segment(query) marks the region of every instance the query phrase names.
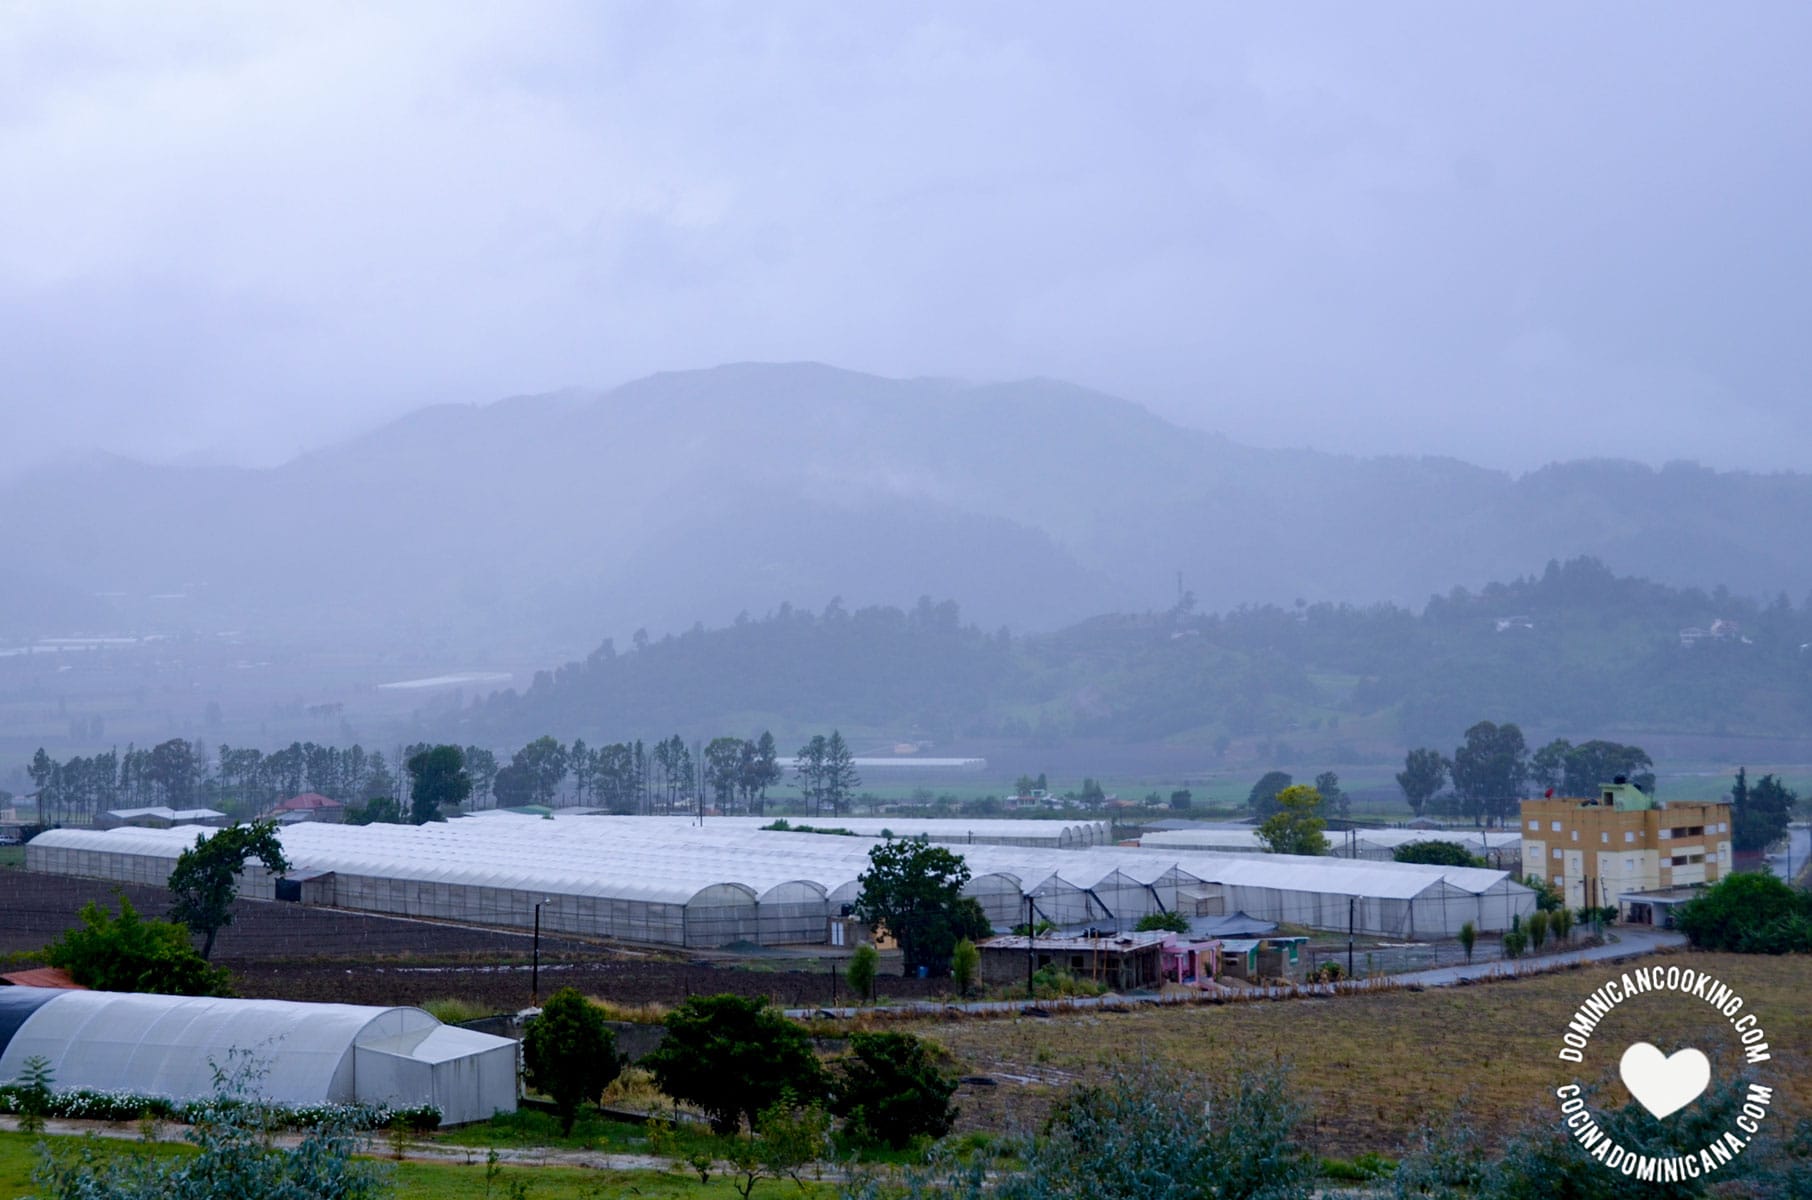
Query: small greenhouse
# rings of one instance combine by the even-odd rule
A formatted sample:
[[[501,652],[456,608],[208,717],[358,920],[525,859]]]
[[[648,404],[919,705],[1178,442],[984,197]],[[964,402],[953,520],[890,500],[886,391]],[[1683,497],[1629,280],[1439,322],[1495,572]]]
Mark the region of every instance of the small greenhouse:
[[[289,1107],[333,1103],[439,1107],[447,1125],[486,1120],[498,1111],[515,1111],[517,1100],[517,1044],[511,1040],[444,1025],[420,1009],[31,988],[0,988],[0,1079],[18,1079],[27,1060],[38,1055],[48,1061],[56,1089],[124,1092],[184,1102],[216,1095],[216,1068],[230,1075],[237,1057],[254,1069],[245,1082],[248,1094]]]

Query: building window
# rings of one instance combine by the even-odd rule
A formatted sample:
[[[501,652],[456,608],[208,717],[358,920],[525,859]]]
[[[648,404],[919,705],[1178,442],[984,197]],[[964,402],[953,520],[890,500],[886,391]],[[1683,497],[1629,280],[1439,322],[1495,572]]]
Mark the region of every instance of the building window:
[[[1553,858],[1558,859],[1562,859],[1562,852],[1558,847],[1552,851]]]
[[[1668,828],[1661,828],[1658,833],[1659,839],[1664,840],[1670,839],[1674,832]]]
[[[1529,827],[1531,831],[1539,831],[1540,827],[1540,823],[1539,820],[1529,820]]]
[[[1636,839],[1635,834],[1632,830],[1631,832],[1626,832],[1624,839],[1626,844],[1634,843]]]
[[[1551,824],[1551,832],[1557,832],[1561,831],[1562,825],[1560,821],[1553,821]]]
[[[1601,832],[1601,844],[1608,844],[1609,840],[1608,832]]]
[[[1554,876],[1552,881],[1554,886],[1559,887],[1564,886],[1564,876]]]
[[[1624,869],[1626,873],[1633,872],[1634,868],[1634,859],[1626,857],[1624,861]]]

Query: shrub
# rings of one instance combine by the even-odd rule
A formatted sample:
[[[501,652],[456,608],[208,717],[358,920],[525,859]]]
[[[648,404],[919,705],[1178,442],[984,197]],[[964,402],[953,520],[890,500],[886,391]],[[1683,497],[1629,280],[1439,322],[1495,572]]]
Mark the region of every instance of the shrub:
[[[1748,953],[1812,952],[1812,896],[1798,891],[1771,875],[1741,872],[1730,876],[1676,909],[1675,924],[1698,948]]]
[[[1047,966],[1036,970],[1032,980],[1034,996],[1041,999],[1055,999],[1073,996],[1098,996],[1106,993],[1108,987],[1096,981],[1072,975],[1069,971],[1053,966]]]
[[[1467,962],[1471,963],[1477,938],[1477,930],[1473,923],[1469,921],[1462,924],[1458,933],[1458,940],[1465,953]]]
[[[1147,932],[1166,931],[1180,933],[1189,933],[1190,925],[1189,920],[1177,911],[1150,913],[1140,918],[1135,927],[1137,932]]]
[[[43,1131],[45,1119],[49,1114],[53,1095],[51,1087],[53,1080],[49,1062],[45,1057],[33,1055],[25,1060],[16,1090],[16,1110],[19,1116],[18,1132],[37,1135]]]
[[[957,943],[953,951],[952,960],[952,975],[960,996],[967,996],[977,977],[980,965],[980,952],[972,940],[965,938]]]
[[[864,944],[856,948],[846,968],[845,978],[850,988],[860,1000],[872,998],[875,979],[878,971],[879,959],[878,951],[871,945]]]
[[[1503,951],[1506,958],[1514,959],[1520,956],[1527,947],[1529,936],[1522,928],[1514,928],[1505,932],[1502,938]]]
[[[660,1046],[641,1061],[667,1096],[696,1105],[708,1114],[715,1132],[733,1134],[745,1119],[755,1127],[762,1111],[782,1103],[805,1105],[825,1096],[827,1080],[804,1029],[769,1006],[766,997],[746,998],[727,994],[692,998],[666,1018],[667,1035]]]
[[[1484,867],[1485,860],[1472,854],[1459,842],[1440,840],[1429,840],[1409,843],[1398,847],[1393,851],[1393,860],[1400,863],[1438,865],[1462,867]]]
[[[949,1102],[957,1084],[936,1066],[926,1042],[910,1033],[854,1033],[850,1039],[850,1054],[835,1063],[831,1108],[845,1122],[844,1130],[853,1140],[864,1143],[883,1143],[896,1149],[905,1147],[917,1136],[941,1137],[951,1129],[957,1111]]]
[[[563,1136],[570,1135],[579,1104],[588,1101],[595,1103],[625,1065],[615,1046],[615,1038],[602,1013],[573,988],[562,988],[548,1000],[540,1014],[528,1021],[523,1040],[524,1080],[553,1100],[560,1116]]]
[[[1532,950],[1538,954],[1541,950],[1545,941],[1549,927],[1549,913],[1538,909],[1530,918],[1526,928]]]
[[[231,995],[230,978],[224,970],[210,966],[194,949],[187,928],[170,922],[142,919],[122,893],[117,917],[91,901],[80,912],[82,926],[68,931],[45,951],[49,964],[67,970],[78,983],[95,990],[190,995]]]

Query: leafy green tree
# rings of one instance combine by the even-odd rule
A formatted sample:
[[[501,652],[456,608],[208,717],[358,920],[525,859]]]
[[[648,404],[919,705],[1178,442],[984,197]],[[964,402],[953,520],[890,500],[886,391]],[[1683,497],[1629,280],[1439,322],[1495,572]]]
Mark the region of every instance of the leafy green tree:
[[[1601,785],[1621,775],[1645,792],[1653,792],[1655,784],[1652,759],[1639,747],[1600,740],[1592,740],[1570,748],[1563,757],[1562,794],[1577,797],[1594,796]]]
[[[879,963],[879,953],[873,946],[865,943],[855,949],[846,968],[845,978],[852,992],[860,999],[871,999]]]
[[[1173,911],[1166,911],[1147,914],[1139,919],[1135,927],[1136,932],[1156,932],[1163,931],[1181,933],[1187,933],[1190,929],[1190,922],[1183,914]]]
[[[1753,786],[1747,783],[1745,770],[1740,768],[1732,794],[1733,845],[1736,850],[1750,852],[1764,850],[1785,834],[1799,797],[1771,775],[1764,775]]]
[[[510,765],[521,772],[530,796],[529,803],[551,807],[568,770],[568,751],[552,736],[541,736],[516,752]]]
[[[1483,859],[1471,854],[1458,842],[1442,840],[1430,840],[1409,843],[1396,847],[1392,854],[1395,862],[1461,867],[1484,867],[1485,863]]]
[[[765,812],[766,789],[780,782],[784,773],[778,762],[776,742],[771,732],[765,731],[752,743],[745,743],[741,765],[740,784],[745,800],[745,807],[756,813]]]
[[[962,937],[988,936],[987,922],[972,898],[963,897],[962,890],[972,876],[963,858],[922,838],[888,840],[870,850],[870,868],[858,877],[860,891],[854,905],[855,914],[871,925],[884,925],[902,949],[904,974],[915,974],[922,965],[933,976],[947,974],[955,944]]]
[[[706,745],[704,752],[706,785],[720,811],[728,812],[733,810],[743,776],[745,759],[751,751],[751,744],[740,738],[724,736],[715,738]]]
[[[1405,769],[1396,775],[1396,779],[1415,815],[1421,817],[1428,803],[1441,789],[1447,778],[1449,767],[1447,759],[1436,750],[1424,748],[1411,749],[1406,756]]]
[[[830,806],[833,816],[842,814],[848,807],[851,799],[861,782],[859,774],[855,768],[853,754],[839,732],[834,729],[825,744],[822,782],[823,798]]]
[[[800,790],[804,804],[810,807],[814,814],[820,813],[825,799],[825,780],[828,740],[822,735],[815,735],[800,748],[794,758],[792,766],[795,778],[795,784]]]
[[[966,997],[974,984],[978,975],[980,966],[980,952],[974,942],[968,938],[963,938],[957,942],[953,950],[951,972],[960,996]]]
[[[1747,872],[1731,874],[1675,910],[1675,924],[1699,949],[1745,953],[1812,952],[1812,894],[1798,891],[1773,875]]]
[[[1284,789],[1276,797],[1277,811],[1258,826],[1257,836],[1272,853],[1299,855],[1319,855],[1328,853],[1329,844],[1323,833],[1327,822],[1320,816],[1321,798],[1314,788],[1301,785],[1294,785]]]
[[[761,1113],[777,1104],[808,1104],[826,1095],[826,1076],[805,1030],[771,1007],[765,997],[747,998],[728,994],[691,998],[665,1018],[666,1035],[659,1047],[641,1060],[663,1092],[674,1099],[694,1104],[708,1114],[715,1132],[733,1134],[744,1120],[757,1127]]]
[[[1350,811],[1350,799],[1340,785],[1337,773],[1328,770],[1316,776],[1315,788],[1322,798],[1323,811],[1342,818],[1348,816]]]
[[[555,1103],[562,1125],[562,1136],[570,1135],[580,1103],[597,1103],[605,1089],[620,1075],[625,1060],[616,1051],[615,1038],[601,1010],[570,986],[557,991],[527,1024],[523,1036],[524,1081],[547,1096]]]
[[[1550,928],[1554,935],[1556,942],[1563,945],[1570,941],[1570,934],[1574,924],[1574,912],[1562,903],[1548,914]]]
[[[829,1121],[823,1109],[815,1104],[803,1106],[776,1104],[762,1111],[750,1132],[733,1139],[726,1155],[735,1173],[733,1187],[744,1200],[748,1200],[759,1181],[765,1178],[789,1178],[803,1190],[805,1185],[800,1172],[823,1157],[828,1147]]]
[[[1469,965],[1472,961],[1477,938],[1477,931],[1473,922],[1469,921],[1463,923],[1458,932],[1457,938],[1466,956]]]
[[[1169,807],[1174,810],[1187,811],[1192,807],[1193,798],[1190,790],[1186,788],[1172,791],[1169,798]]]
[[[882,1144],[900,1150],[922,1135],[938,1139],[950,1130],[958,1112],[949,1102],[957,1087],[956,1079],[938,1068],[929,1043],[911,1034],[894,1032],[870,1033],[857,1032],[850,1037],[848,1055],[836,1061],[831,1086],[831,1111],[843,1119],[846,1134],[857,1143]]]
[[[1537,789],[1561,791],[1565,785],[1568,756],[1573,752],[1573,745],[1569,740],[1559,737],[1535,751],[1530,760],[1530,781]]]
[[[237,883],[247,860],[256,857],[273,876],[290,870],[273,821],[265,820],[246,825],[237,823],[209,834],[198,834],[195,846],[182,852],[166,884],[172,895],[170,917],[204,938],[201,956],[209,959],[219,930],[232,922],[232,905],[237,893]]]
[[[1560,889],[1541,876],[1532,874],[1523,879],[1523,884],[1534,892],[1538,911],[1543,912],[1552,912],[1565,906],[1565,899]]]
[[[402,824],[404,820],[402,809],[393,797],[377,797],[362,805],[354,804],[347,807],[344,820],[346,824],[358,826],[380,823],[389,824]]]
[[[438,745],[418,752],[407,760],[406,767],[411,778],[411,800],[410,823],[417,825],[444,820],[443,809],[460,807],[471,794],[473,784],[465,768],[463,751],[457,745]]]
[[[1500,725],[1482,720],[1467,730],[1465,743],[1455,751],[1450,770],[1454,785],[1468,815],[1478,819],[1501,822],[1518,808],[1527,772],[1526,747],[1521,729],[1511,722]]]
[[[1292,777],[1286,772],[1274,770],[1265,774],[1252,788],[1248,797],[1247,806],[1252,815],[1262,819],[1274,815],[1278,810],[1277,796],[1292,785]]]
[[[223,970],[211,967],[195,950],[185,927],[174,923],[143,919],[122,893],[117,917],[92,901],[80,911],[81,927],[67,931],[45,951],[48,963],[65,970],[82,986],[101,991],[140,992],[180,995],[232,995],[229,975]]]

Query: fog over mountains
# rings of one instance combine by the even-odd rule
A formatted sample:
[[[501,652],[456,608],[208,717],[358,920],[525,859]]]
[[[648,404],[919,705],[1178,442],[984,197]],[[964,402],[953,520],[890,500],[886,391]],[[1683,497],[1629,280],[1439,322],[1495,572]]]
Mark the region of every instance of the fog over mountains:
[[[374,643],[584,651],[605,637],[720,623],[784,603],[909,604],[920,594],[954,598],[983,627],[1050,628],[1101,611],[1170,607],[1181,582],[1205,609],[1297,599],[1412,603],[1452,588],[1539,571],[1547,559],[1592,554],[1618,573],[1761,596],[1812,589],[1812,560],[1802,552],[1812,520],[1812,477],[1601,461],[1564,462],[1518,477],[1444,458],[1368,458],[1252,448],[1169,423],[1126,401],[1046,379],[987,385],[880,378],[813,364],[746,364],[653,376],[605,393],[568,392],[475,406],[438,406],[269,470],[158,466],[105,457],[39,470],[0,486],[10,562],[0,584],[0,634],[12,636],[162,620],[201,629],[279,630]],[[1555,459],[1566,458],[1566,429],[1553,430]]]

